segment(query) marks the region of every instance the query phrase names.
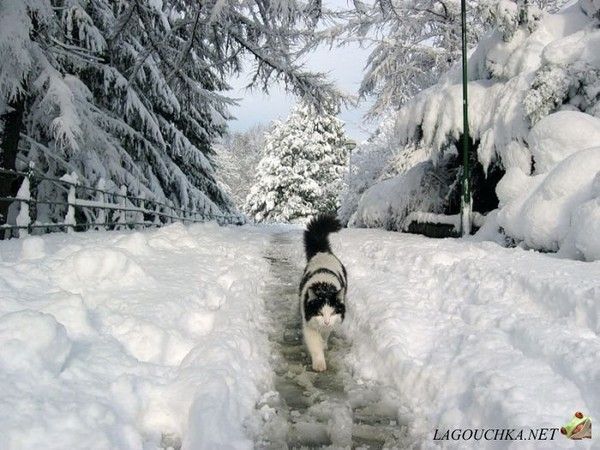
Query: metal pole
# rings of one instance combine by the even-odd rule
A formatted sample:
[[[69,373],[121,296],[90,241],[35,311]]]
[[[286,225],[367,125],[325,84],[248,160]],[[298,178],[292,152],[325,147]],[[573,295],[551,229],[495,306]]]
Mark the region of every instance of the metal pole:
[[[462,138],[463,166],[461,184],[461,234],[464,236],[471,234],[472,214],[472,198],[470,178],[469,155],[469,136],[468,113],[468,86],[467,43],[466,3],[466,0],[461,0],[462,41],[462,62],[463,104],[463,133]]]

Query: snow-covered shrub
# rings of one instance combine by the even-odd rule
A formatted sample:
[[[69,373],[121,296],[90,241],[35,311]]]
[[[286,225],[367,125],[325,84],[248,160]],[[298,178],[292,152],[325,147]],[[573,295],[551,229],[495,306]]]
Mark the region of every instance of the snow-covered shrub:
[[[539,8],[534,5],[530,5],[523,2],[518,2],[507,0],[484,0],[478,5],[478,9],[482,15],[484,22],[492,24],[503,35],[503,40],[507,42],[511,40],[518,29],[523,26],[530,32],[536,28],[542,14]]]
[[[249,214],[257,221],[279,221],[288,222],[303,221],[320,212],[332,212],[338,208],[338,197],[347,164],[349,143],[344,133],[343,124],[335,115],[335,109],[319,111],[309,105],[302,103],[294,109],[286,121],[277,123],[267,136],[263,159],[259,163],[255,184],[248,195],[246,207]]]
[[[532,248],[554,251],[560,250],[566,256],[584,258],[590,260],[599,259],[600,236],[594,232],[598,226],[592,220],[600,214],[598,199],[600,199],[597,180],[600,175],[600,147],[594,147],[574,153],[554,166],[549,172],[529,177],[521,177],[520,190],[512,199],[504,199],[505,206],[499,212],[498,223],[509,236]]]
[[[590,230],[590,223],[595,214],[591,184],[597,170],[594,165],[595,152],[585,149],[599,144],[598,124],[594,116],[599,111],[600,33],[598,19],[584,10],[588,2],[579,2],[553,14],[545,14],[536,19],[534,27],[521,19],[506,41],[504,32],[496,30],[485,36],[471,54],[469,60],[469,126],[474,145],[474,197],[488,197],[474,210],[484,213],[499,206],[498,223],[509,239],[537,249],[562,251],[578,222]],[[422,92],[394,114],[394,140],[389,146],[400,149],[412,145],[428,149],[433,166],[444,160],[449,151],[455,151],[462,129],[462,96],[460,67],[455,67],[444,75],[438,84]],[[366,214],[373,214],[372,224],[388,225],[406,214],[406,208],[420,203],[393,199],[409,181],[398,178],[396,191],[391,190],[389,181],[378,192],[376,183],[358,203],[361,220],[355,224],[367,224]],[[382,219],[384,208],[366,208],[367,197],[374,201],[374,191],[381,196],[388,194],[388,218]],[[578,248],[577,252],[564,250],[565,254],[590,259],[596,253]],[[506,5],[507,15],[497,14],[497,20],[517,20],[511,5]],[[574,165],[585,165],[585,160],[591,162],[579,176]],[[570,177],[579,177],[578,182],[566,182]],[[439,204],[435,203],[428,212],[434,212]],[[585,248],[593,248],[594,244],[586,241]],[[545,197],[554,199],[548,203],[541,200]],[[501,180],[493,193],[497,180]]]
[[[572,111],[559,111],[544,118],[533,127],[527,138],[527,143],[535,163],[533,173],[537,174],[546,173],[559,163],[571,155],[587,148],[597,146],[600,142],[600,119],[580,112]]]
[[[548,66],[543,68],[538,72],[529,92],[524,100],[525,109],[531,123],[534,124],[555,110],[562,104],[569,90],[569,82],[565,68],[553,66]]]
[[[356,212],[350,220],[349,225],[357,227],[379,227],[391,230],[403,230],[405,225],[405,219],[412,211],[427,211],[437,213],[442,213],[447,204],[447,198],[452,188],[452,180],[449,172],[441,170],[430,161],[425,161],[417,164],[404,173],[378,183],[371,187],[361,196]]]

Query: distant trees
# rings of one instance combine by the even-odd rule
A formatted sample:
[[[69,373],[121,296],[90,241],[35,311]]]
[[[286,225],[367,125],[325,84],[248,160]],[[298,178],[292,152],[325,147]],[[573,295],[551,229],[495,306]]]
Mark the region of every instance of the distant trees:
[[[245,200],[256,181],[257,173],[257,168],[262,157],[268,128],[263,125],[257,125],[244,132],[232,132],[224,136],[219,144],[215,146],[218,178],[225,185],[225,189],[239,209],[244,210]]]
[[[349,143],[344,133],[343,124],[336,116],[336,109],[331,106],[321,112],[303,102],[295,108],[286,121],[275,125],[271,132],[267,134],[264,155],[258,166],[256,183],[252,188],[247,200],[246,208],[249,214],[257,221],[301,222],[319,212],[335,212],[338,206],[338,196],[347,164]]]
[[[298,55],[314,45],[314,28],[318,20],[326,15],[316,0],[293,2],[272,2],[268,0],[210,0],[206,1],[174,0],[1,0],[0,5],[0,140],[2,147],[2,166],[13,170],[33,161],[37,169],[50,175],[59,175],[76,170],[83,182],[93,185],[101,178],[107,180],[107,189],[128,185],[134,194],[171,201],[180,206],[205,212],[232,211],[233,205],[215,180],[212,143],[224,131],[231,100],[219,93],[228,88],[227,77],[241,70],[241,57],[248,57],[255,62],[253,83],[265,89],[272,80],[281,80],[296,94],[318,105],[339,95],[322,74],[306,71],[296,62]],[[54,188],[43,183],[37,189],[51,196]],[[16,187],[0,183],[4,195]],[[52,210],[47,213],[63,216],[64,211]]]

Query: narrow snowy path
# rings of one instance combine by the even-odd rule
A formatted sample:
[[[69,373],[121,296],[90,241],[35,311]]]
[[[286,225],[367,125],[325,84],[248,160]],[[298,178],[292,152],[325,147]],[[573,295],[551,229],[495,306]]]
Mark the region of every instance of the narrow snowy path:
[[[351,343],[338,334],[331,337],[327,354],[328,370],[322,373],[316,373],[310,369],[310,361],[303,344],[297,298],[297,286],[304,259],[300,249],[301,235],[298,231],[274,234],[265,257],[270,262],[270,280],[265,291],[265,305],[272,324],[270,335],[276,392],[266,396],[259,407],[265,414],[266,426],[255,446],[261,449],[306,448],[349,448],[379,449],[384,448],[402,448],[404,429],[397,422],[397,413],[401,400],[394,389],[374,383],[357,383],[345,362]]]

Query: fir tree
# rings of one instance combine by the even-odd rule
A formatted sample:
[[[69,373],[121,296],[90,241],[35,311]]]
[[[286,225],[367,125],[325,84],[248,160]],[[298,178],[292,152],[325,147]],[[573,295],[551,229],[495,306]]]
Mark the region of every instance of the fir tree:
[[[257,182],[252,188],[247,200],[246,208],[256,221],[302,222],[318,213],[325,212],[334,212],[338,206],[338,196],[347,164],[349,143],[344,134],[343,124],[335,115],[332,107],[320,112],[306,104],[299,104],[285,122],[277,124],[266,137],[265,155],[259,164],[257,172]]]

